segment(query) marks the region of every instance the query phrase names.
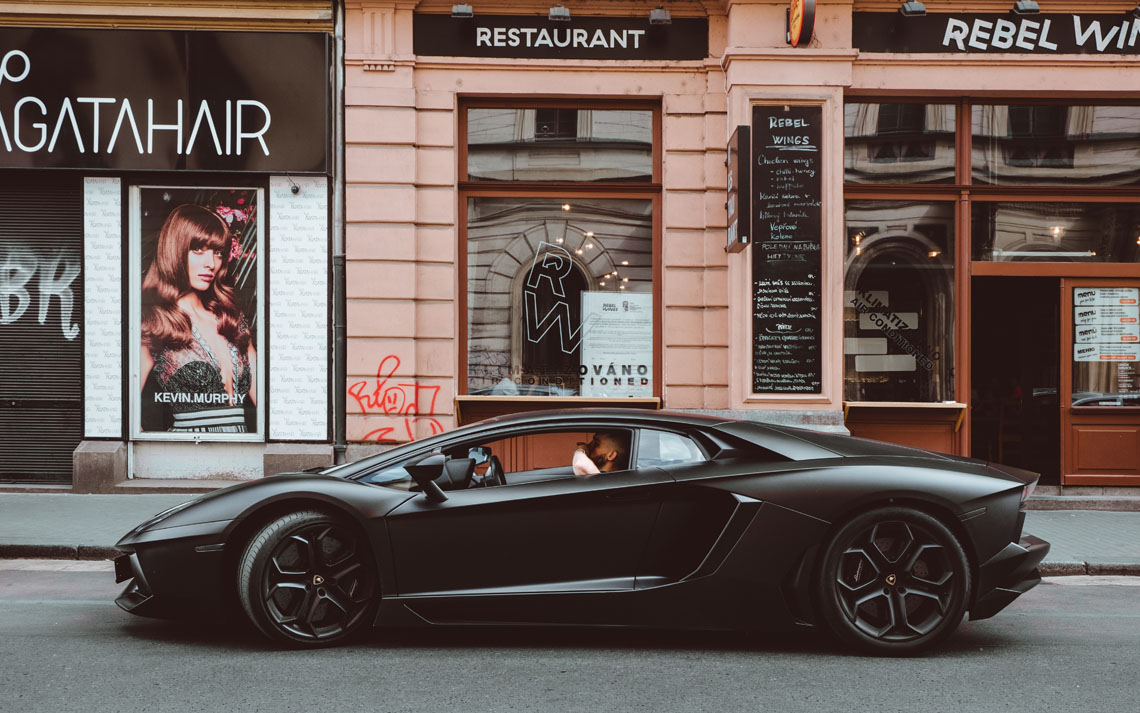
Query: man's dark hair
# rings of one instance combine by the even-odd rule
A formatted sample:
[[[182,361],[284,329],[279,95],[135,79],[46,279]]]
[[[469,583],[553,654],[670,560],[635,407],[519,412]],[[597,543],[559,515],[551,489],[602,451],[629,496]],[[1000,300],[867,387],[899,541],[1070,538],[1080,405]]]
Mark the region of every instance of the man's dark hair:
[[[614,444],[618,454],[614,461],[614,470],[624,470],[629,467],[628,462],[629,442],[628,435],[622,432],[610,431],[597,431],[594,435],[595,439],[607,438]]]

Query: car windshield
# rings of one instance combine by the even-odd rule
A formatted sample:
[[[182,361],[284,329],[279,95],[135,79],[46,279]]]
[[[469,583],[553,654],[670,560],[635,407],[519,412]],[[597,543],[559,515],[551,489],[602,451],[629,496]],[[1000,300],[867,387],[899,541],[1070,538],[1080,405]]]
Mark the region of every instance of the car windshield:
[[[408,491],[418,488],[405,466],[410,460],[402,461],[364,477],[365,482],[399,490]]]

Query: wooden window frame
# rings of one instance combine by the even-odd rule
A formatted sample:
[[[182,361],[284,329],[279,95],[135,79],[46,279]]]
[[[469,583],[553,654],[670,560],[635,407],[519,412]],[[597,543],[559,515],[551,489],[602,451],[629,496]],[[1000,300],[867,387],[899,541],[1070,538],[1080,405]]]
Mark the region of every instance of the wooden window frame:
[[[467,199],[485,197],[544,198],[572,200],[578,198],[638,199],[651,201],[651,242],[653,314],[653,398],[658,404],[662,394],[663,361],[662,256],[662,113],[660,100],[646,100],[611,98],[521,98],[509,96],[461,97],[458,102],[458,203],[457,207],[459,280],[458,289],[458,382],[457,397],[474,398],[468,395],[468,290],[467,272],[468,250]],[[547,181],[492,181],[468,179],[467,116],[471,108],[547,109],[552,108],[644,110],[652,113],[651,181],[638,183],[623,181],[597,182]],[[575,404],[621,403],[645,399],[603,399],[575,396],[566,398],[548,397],[529,399],[521,397],[491,397],[519,402],[534,401],[549,402],[551,408]]]
[[[1079,98],[1032,101],[1013,97],[989,96],[904,96],[848,93],[844,102],[860,103],[956,104],[955,147],[956,154],[954,183],[945,184],[862,184],[844,183],[844,199],[951,201],[957,204],[955,234],[955,297],[954,302],[955,348],[954,353],[955,401],[970,404],[971,385],[970,360],[972,345],[969,321],[962,316],[972,314],[971,285],[973,276],[1007,276],[1075,278],[1140,278],[1140,263],[1001,263],[972,260],[972,201],[997,202],[1140,203],[1140,185],[1127,187],[1058,185],[1050,186],[1022,186],[974,184],[972,180],[973,137],[972,132],[972,110],[975,105],[1007,104],[1065,106],[1140,106],[1140,102],[1107,98]],[[959,453],[969,453],[970,421],[968,417],[958,432]]]

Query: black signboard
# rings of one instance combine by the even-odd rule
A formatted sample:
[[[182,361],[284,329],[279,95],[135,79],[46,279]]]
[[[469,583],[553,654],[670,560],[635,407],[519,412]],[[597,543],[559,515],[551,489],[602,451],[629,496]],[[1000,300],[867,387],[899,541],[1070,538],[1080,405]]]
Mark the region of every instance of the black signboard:
[[[897,12],[884,13],[856,12],[853,16],[853,46],[864,52],[921,53],[966,53],[1073,54],[1140,55],[1140,18],[1131,13],[1105,14],[1068,14],[1050,13],[1025,15],[1007,14],[928,14],[924,16],[904,16]]]
[[[641,60],[704,60],[708,54],[708,18],[673,18],[670,24],[649,24],[648,14],[636,17],[597,17],[573,15],[569,21],[551,21],[546,16],[480,15],[469,18],[454,18],[448,15],[415,13],[413,23],[413,48],[416,55],[501,58]]]
[[[821,392],[821,245],[822,241],[821,174],[822,107],[816,106],[779,106],[753,106],[752,125],[752,184],[753,206],[752,258],[753,316],[753,393],[815,394]]]
[[[62,168],[144,170],[187,170],[326,173],[328,164],[330,99],[328,37],[322,33],[270,33],[31,28],[0,28],[0,168]]]
[[[740,252],[749,242],[749,235],[751,231],[751,180],[750,127],[746,125],[737,126],[728,142],[726,163],[727,171],[727,198],[726,202],[727,222],[727,233],[726,252]]]

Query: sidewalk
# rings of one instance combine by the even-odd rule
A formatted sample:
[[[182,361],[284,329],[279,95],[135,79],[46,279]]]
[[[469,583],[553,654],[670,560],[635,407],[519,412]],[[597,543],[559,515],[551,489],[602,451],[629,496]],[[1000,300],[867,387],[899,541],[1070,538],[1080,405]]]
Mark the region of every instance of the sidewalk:
[[[106,559],[112,557],[114,543],[130,529],[160,511],[196,496],[190,493],[109,495],[89,495],[54,493],[0,493],[0,558]],[[1028,511],[1025,531],[1051,543],[1051,549],[1040,571],[1047,576],[1087,574],[1092,575],[1140,575],[1140,512],[1108,512],[1084,510]]]

